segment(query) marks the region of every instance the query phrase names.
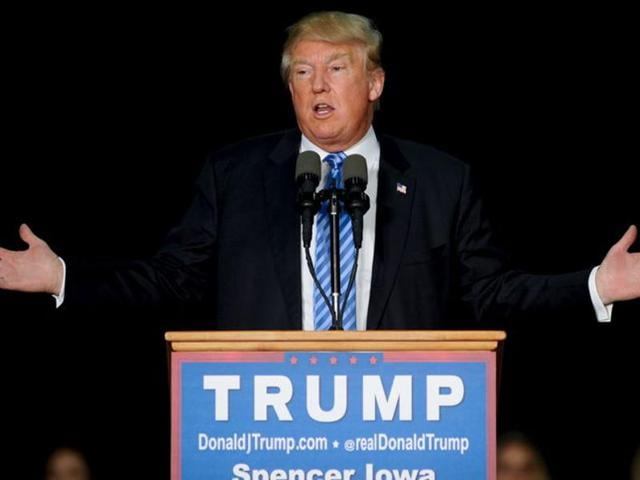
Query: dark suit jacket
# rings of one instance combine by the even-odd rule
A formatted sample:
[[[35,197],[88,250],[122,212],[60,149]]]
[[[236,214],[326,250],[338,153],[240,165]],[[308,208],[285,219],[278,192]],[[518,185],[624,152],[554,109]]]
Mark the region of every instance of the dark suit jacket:
[[[153,303],[168,299],[186,302],[212,298],[215,312],[211,316],[211,329],[301,329],[300,219],[296,210],[295,164],[301,136],[297,130],[244,141],[214,154],[205,165],[197,183],[195,199],[182,220],[169,234],[164,246],[151,260],[136,262],[126,268],[94,275],[71,263],[68,267],[66,304],[110,302]],[[498,319],[525,312],[545,312],[564,307],[589,306],[588,271],[552,276],[531,275],[508,269],[503,251],[497,247],[482,204],[475,191],[467,165],[428,146],[384,136],[380,138],[381,148],[373,276],[367,324],[368,329],[391,329],[456,328],[450,321],[466,314],[457,308],[459,299],[469,307],[469,315],[479,319]],[[397,184],[406,185],[406,194],[397,191]]]

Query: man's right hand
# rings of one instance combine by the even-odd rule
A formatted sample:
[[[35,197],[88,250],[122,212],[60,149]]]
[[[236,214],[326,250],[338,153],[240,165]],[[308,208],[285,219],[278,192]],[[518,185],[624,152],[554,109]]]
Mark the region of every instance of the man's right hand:
[[[59,295],[62,288],[63,278],[63,266],[58,257],[43,240],[36,236],[26,224],[22,224],[19,229],[20,238],[28,245],[28,249],[21,251],[12,251],[0,247],[0,289],[28,292],[41,292]]]

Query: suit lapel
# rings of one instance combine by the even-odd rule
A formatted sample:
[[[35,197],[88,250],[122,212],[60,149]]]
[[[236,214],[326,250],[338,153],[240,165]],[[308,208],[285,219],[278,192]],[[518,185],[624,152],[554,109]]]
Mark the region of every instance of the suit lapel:
[[[288,329],[300,329],[302,313],[300,255],[300,221],[296,206],[295,169],[295,160],[299,148],[300,136],[299,132],[291,131],[286,133],[271,154],[264,173],[264,188],[267,221],[270,246],[287,312],[288,318],[282,320],[282,327]]]
[[[409,164],[393,141],[387,137],[383,137],[381,143],[381,152],[377,199],[376,235],[371,290],[367,320],[367,329],[375,329],[379,327],[390,294],[393,287],[400,262],[405,248],[414,196],[415,188],[415,179],[410,175]]]

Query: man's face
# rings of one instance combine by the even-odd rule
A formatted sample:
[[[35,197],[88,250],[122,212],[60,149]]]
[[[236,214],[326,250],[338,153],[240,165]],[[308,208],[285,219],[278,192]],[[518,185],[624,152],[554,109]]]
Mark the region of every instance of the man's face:
[[[360,45],[348,43],[340,44],[311,40],[302,40],[295,45],[291,52],[291,68],[289,80],[289,87],[298,124],[301,130],[312,142],[325,150],[334,152],[346,149],[361,139],[372,123],[374,102],[380,97],[384,83],[384,73],[381,68],[368,72],[366,68],[365,48]]]

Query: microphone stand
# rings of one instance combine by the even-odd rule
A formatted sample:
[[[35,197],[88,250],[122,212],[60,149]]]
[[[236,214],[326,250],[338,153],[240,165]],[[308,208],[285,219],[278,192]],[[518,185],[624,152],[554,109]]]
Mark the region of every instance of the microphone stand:
[[[354,238],[355,253],[354,265],[351,272],[342,305],[340,304],[341,296],[340,227],[340,214],[343,208],[341,204],[347,201],[347,195],[345,190],[334,187],[320,191],[316,195],[315,200],[318,204],[327,200],[327,205],[329,217],[330,239],[331,299],[325,293],[317,278],[307,243],[304,244],[307,264],[315,285],[320,292],[332,315],[332,324],[329,330],[344,330],[343,323],[343,315],[347,300],[354,285],[358,262],[359,250],[361,246],[362,238]],[[363,215],[369,208],[369,198],[362,193],[360,201],[356,202],[352,197],[348,205],[352,205],[352,209],[347,208],[350,213],[352,224],[356,223],[351,213],[354,206],[361,209]],[[354,237],[356,231],[354,227]]]
[[[323,293],[324,299],[332,314],[332,325],[329,330],[344,330],[343,323],[343,315],[347,300],[354,285],[358,262],[359,253],[362,243],[362,217],[369,208],[369,197],[363,192],[353,194],[348,198],[347,191],[333,187],[320,191],[316,197],[321,201],[328,201],[328,211],[330,218],[330,250],[331,272],[331,304]],[[341,203],[345,204],[350,215],[353,227],[355,254],[354,264],[351,271],[342,305],[340,305],[341,293],[340,229],[340,214],[343,207]],[[354,213],[354,209],[360,209],[359,219]],[[322,290],[315,278],[314,279],[317,287]],[[360,235],[355,235],[358,229]]]
[[[333,317],[334,321],[330,330],[343,330],[342,319],[342,313],[340,309],[341,284],[340,257],[340,198],[343,197],[343,190],[338,190],[334,187],[329,192],[329,199],[328,212],[330,216],[330,249],[332,288],[331,296],[332,302],[332,307],[335,314]]]
[[[332,314],[332,324],[329,330],[343,330],[342,317],[342,309],[340,308],[341,290],[340,247],[340,214],[342,209],[341,203],[344,199],[344,190],[333,187],[318,192],[317,197],[320,202],[327,201],[327,205],[329,217],[330,249],[331,287],[331,301],[327,305]],[[315,285],[322,291],[319,282]]]

